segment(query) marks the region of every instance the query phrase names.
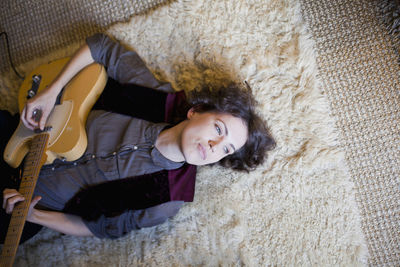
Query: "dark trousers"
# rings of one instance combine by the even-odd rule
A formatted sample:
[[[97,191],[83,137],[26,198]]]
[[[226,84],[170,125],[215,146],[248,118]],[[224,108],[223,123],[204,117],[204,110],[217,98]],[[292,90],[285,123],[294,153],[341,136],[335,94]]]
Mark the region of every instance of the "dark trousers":
[[[19,169],[12,168],[4,161],[3,157],[3,153],[8,141],[16,128],[20,119],[18,115],[13,116],[7,111],[0,110],[0,190],[1,202],[3,202],[3,190],[6,188],[11,188],[18,189],[19,185]],[[3,244],[5,239],[8,227],[10,221],[11,215],[7,214],[1,206],[0,211],[0,243]],[[39,232],[42,226],[28,222],[25,223],[25,224],[20,243],[22,243],[29,239]]]

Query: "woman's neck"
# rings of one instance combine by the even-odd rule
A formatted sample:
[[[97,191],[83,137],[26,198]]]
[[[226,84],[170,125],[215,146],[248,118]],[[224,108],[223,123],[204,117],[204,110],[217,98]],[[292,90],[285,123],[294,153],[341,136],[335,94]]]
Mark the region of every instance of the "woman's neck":
[[[188,121],[186,120],[172,127],[162,131],[157,138],[155,146],[163,156],[172,161],[176,162],[180,162],[185,161],[185,159],[181,149],[181,143],[180,143],[182,131]]]

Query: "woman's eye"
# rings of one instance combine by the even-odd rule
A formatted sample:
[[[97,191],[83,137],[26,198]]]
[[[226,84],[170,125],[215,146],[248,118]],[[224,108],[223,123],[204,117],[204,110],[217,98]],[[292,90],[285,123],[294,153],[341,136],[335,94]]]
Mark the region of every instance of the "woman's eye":
[[[219,136],[220,134],[221,136],[222,132],[219,126],[217,125],[215,125],[217,133],[218,133]]]
[[[229,153],[229,149],[225,146],[224,147],[224,151],[227,155]]]

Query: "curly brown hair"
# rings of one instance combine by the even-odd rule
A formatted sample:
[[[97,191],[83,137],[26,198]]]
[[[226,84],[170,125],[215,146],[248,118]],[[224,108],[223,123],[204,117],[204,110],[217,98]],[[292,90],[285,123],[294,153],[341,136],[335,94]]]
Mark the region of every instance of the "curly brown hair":
[[[236,170],[247,171],[251,170],[263,162],[266,157],[266,152],[272,149],[277,145],[269,130],[266,123],[255,111],[257,103],[250,91],[243,89],[235,83],[228,86],[219,88],[214,90],[208,87],[204,87],[199,90],[191,91],[188,95],[188,104],[197,112],[211,112],[226,113],[242,119],[247,126],[249,134],[247,141],[243,147],[233,154],[226,157],[219,161],[222,166],[229,167]]]

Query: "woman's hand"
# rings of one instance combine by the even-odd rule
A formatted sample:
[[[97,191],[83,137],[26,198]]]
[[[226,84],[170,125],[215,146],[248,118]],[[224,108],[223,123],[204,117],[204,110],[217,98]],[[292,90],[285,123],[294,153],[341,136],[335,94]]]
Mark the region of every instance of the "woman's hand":
[[[80,217],[74,215],[61,213],[61,212],[36,209],[34,208],[36,204],[40,201],[41,197],[37,195],[31,202],[26,220],[30,222],[38,224],[63,233],[72,235],[81,236],[94,236],[85,224]],[[25,201],[25,199],[17,190],[13,189],[5,189],[3,192],[3,203],[2,207],[5,209],[6,213],[11,214],[16,204],[20,202]]]
[[[51,88],[56,86],[54,84],[41,91],[35,96],[28,100],[23,110],[21,115],[21,119],[25,126],[33,131],[36,128],[44,129],[45,125],[50,113],[52,110],[55,104],[57,96],[54,92],[58,92],[57,88]]]
[[[9,189],[5,188],[3,192],[3,204],[2,206],[5,210],[7,214],[11,214],[16,204],[20,202],[25,201],[25,199],[17,190],[13,189]],[[40,196],[36,196],[31,202],[26,221],[30,221],[31,218],[34,211],[35,211],[34,206],[39,202],[41,198]]]
[[[38,127],[43,130],[49,115],[54,106],[58,95],[67,83],[81,70],[95,61],[92,57],[90,49],[88,45],[84,44],[72,57],[71,59],[55,79],[50,86],[42,90],[34,97],[28,100],[21,114],[21,119],[25,126],[30,129],[33,130]],[[41,116],[35,120],[35,114],[39,113]]]

